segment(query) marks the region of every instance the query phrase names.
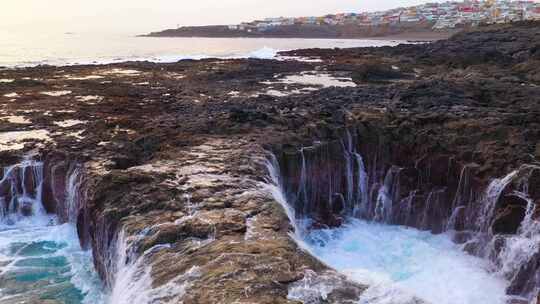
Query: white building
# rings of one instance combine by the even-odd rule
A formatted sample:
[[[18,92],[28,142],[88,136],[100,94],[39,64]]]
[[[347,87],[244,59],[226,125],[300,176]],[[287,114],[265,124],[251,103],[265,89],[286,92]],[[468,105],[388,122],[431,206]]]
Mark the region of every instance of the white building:
[[[524,13],[524,19],[527,20],[540,20],[540,4],[539,4],[536,6],[526,10]]]

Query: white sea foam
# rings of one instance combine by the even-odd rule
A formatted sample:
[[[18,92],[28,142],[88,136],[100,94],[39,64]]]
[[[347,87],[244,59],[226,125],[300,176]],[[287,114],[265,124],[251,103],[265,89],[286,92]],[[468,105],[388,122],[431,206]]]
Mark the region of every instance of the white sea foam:
[[[79,101],[84,102],[90,103],[88,104],[93,104],[96,102],[100,102],[103,100],[103,96],[95,95],[87,95],[85,96],[78,96],[74,97]]]
[[[94,80],[103,79],[104,77],[100,75],[95,75],[79,76],[65,75],[64,77],[68,79],[69,80]]]
[[[62,90],[58,91],[47,91],[41,92],[41,94],[54,97],[58,97],[68,95],[72,93],[71,91],[67,90]]]
[[[8,93],[3,95],[4,97],[11,98],[16,98],[21,96],[18,93],[14,92],[12,93]]]
[[[325,88],[330,87],[357,87],[350,77],[336,77],[327,73],[319,73],[314,71],[312,72],[306,72],[296,75],[288,75],[275,81],[265,81],[261,84],[271,85],[276,84],[295,84],[313,86],[317,86]]]
[[[396,304],[410,302],[415,296],[431,303],[446,304],[475,304],[479,303],[504,304],[506,300],[505,289],[508,283],[503,279],[488,272],[488,264],[483,260],[470,256],[463,252],[453,243],[448,235],[436,235],[410,228],[354,220],[342,228],[312,232],[308,237],[311,250],[323,261],[357,281],[371,286],[361,299],[361,303],[382,304]]]
[[[81,124],[87,123],[87,121],[72,119],[70,120],[58,121],[52,122],[56,125],[63,128],[66,128]]]
[[[278,51],[272,48],[266,46],[258,50],[252,52],[247,55],[248,58],[265,59],[272,59],[277,55]]]
[[[56,244],[61,245],[61,249],[51,254],[43,255],[44,258],[59,257],[66,257],[70,267],[71,282],[84,296],[82,304],[105,303],[105,294],[98,276],[93,268],[92,255],[90,251],[85,251],[81,249],[74,224],[67,224],[52,226],[50,224],[56,221],[54,216],[44,216],[23,217],[11,225],[4,224],[0,224],[0,260],[8,259],[12,262],[7,266],[2,268],[1,273],[8,272],[14,270],[16,262],[23,259],[22,257],[12,256],[9,252],[10,244],[17,243],[24,243],[53,242]],[[0,302],[2,302],[2,298],[0,294]]]
[[[380,46],[396,45],[400,42],[392,41],[349,39],[283,39],[261,38],[160,38],[138,37],[115,33],[90,33],[73,35],[53,34],[40,36],[32,35],[32,39],[28,39],[28,33],[22,33],[12,31],[2,33],[6,49],[3,49],[5,56],[0,55],[0,66],[13,67],[25,67],[43,64],[56,66],[90,64],[106,64],[130,61],[144,61],[168,63],[186,59],[197,60],[211,58],[259,58],[263,59],[274,58],[277,50],[281,51],[308,48],[319,48]],[[89,80],[78,76],[74,76],[75,80]],[[300,58],[296,60],[305,60]]]
[[[103,287],[101,282],[95,271],[93,264],[93,260],[91,251],[85,251],[81,249],[75,225],[68,223],[59,226],[55,226],[47,229],[48,231],[46,239],[60,243],[64,242],[68,245],[58,253],[65,256],[69,262],[72,276],[71,281],[73,285],[83,293],[85,297],[82,304],[105,303],[106,294],[103,291]]]

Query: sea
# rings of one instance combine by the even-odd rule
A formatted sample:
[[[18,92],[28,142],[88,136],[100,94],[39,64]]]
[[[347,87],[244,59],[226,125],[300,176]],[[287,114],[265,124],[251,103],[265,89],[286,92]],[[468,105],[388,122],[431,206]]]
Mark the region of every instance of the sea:
[[[403,42],[394,40],[331,39],[301,39],[281,38],[275,39],[255,38],[175,38],[139,37],[136,33],[94,33],[60,32],[32,33],[30,38],[27,34],[0,30],[0,67],[25,67],[41,65],[53,65],[57,66],[85,64],[106,64],[130,61],[174,62],[184,59],[225,58],[256,58],[267,59],[274,58],[279,51],[307,48],[340,48],[382,46],[393,46]]]

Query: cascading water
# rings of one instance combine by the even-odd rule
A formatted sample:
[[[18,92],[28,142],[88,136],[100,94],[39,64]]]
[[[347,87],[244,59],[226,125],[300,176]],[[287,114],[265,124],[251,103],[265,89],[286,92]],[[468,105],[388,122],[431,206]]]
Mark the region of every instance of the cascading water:
[[[271,193],[274,198],[284,209],[293,226],[295,234],[299,236],[303,234],[304,230],[303,224],[299,225],[301,219],[297,217],[295,213],[295,209],[288,203],[284,193],[278,161],[274,154],[269,154],[269,160],[266,161],[266,167],[270,178],[265,185],[268,192]]]
[[[58,216],[46,213],[43,201],[44,179],[44,163],[32,160],[27,160],[19,164],[4,169],[3,175],[0,181],[0,207],[2,211],[0,219],[0,302],[5,304],[14,303],[43,303],[47,300],[57,303],[105,303],[105,298],[99,278],[93,268],[91,251],[82,251],[74,222],[61,223]],[[66,204],[73,205],[77,190],[73,182],[66,192]],[[76,219],[76,210],[71,210],[75,214],[69,217]]]
[[[111,270],[109,272],[110,277],[109,279],[112,284],[112,290],[108,300],[110,303],[119,304],[150,303],[181,303],[181,298],[186,294],[186,290],[199,275],[199,270],[196,266],[184,273],[180,274],[164,285],[157,287],[152,287],[151,267],[147,265],[153,254],[164,248],[170,248],[171,244],[162,244],[154,246],[146,250],[140,255],[135,254],[135,246],[145,235],[151,231],[151,228],[147,228],[131,238],[127,238],[123,229],[117,235],[115,242],[116,249],[110,253]]]
[[[368,209],[367,207],[369,203],[369,193],[368,195],[369,187],[369,177],[367,174],[365,166],[364,161],[361,155],[357,153],[354,153],[357,162],[358,168],[358,178],[357,187],[359,194],[358,204],[355,204],[354,209],[354,216],[366,215]]]
[[[374,220],[382,222],[391,222],[393,215],[393,203],[395,199],[395,193],[399,191],[398,186],[399,186],[398,179],[400,168],[392,167],[388,171],[381,187],[379,188],[374,211]]]
[[[20,164],[10,167],[4,168],[3,177],[0,181],[0,186],[3,194],[1,200],[3,204],[1,207],[2,211],[1,214],[5,221],[10,222],[16,221],[25,215],[33,214],[40,216],[44,215],[45,211],[40,201],[43,187],[43,164],[38,162],[27,160]]]
[[[497,178],[492,181],[489,185],[486,191],[483,201],[483,207],[480,212],[477,224],[480,231],[488,231],[491,229],[493,222],[497,203],[501,195],[504,190],[508,185],[517,175],[518,171],[516,170],[509,174],[505,177],[501,179]]]
[[[295,236],[323,261],[346,274],[351,278],[372,286],[365,295],[361,303],[411,303],[411,294],[433,303],[456,303],[503,304],[511,300],[517,303],[534,303],[540,284],[540,225],[535,200],[531,198],[528,178],[540,167],[524,166],[501,178],[492,179],[483,192],[475,174],[478,166],[474,164],[453,167],[460,170],[454,180],[450,176],[451,167],[456,161],[449,157],[446,177],[431,172],[431,165],[422,167],[419,161],[411,167],[399,167],[383,161],[381,155],[362,155],[356,138],[347,132],[338,150],[335,144],[318,144],[302,149],[299,158],[290,153],[279,155],[270,168],[273,175],[279,174],[281,167],[283,176],[272,178],[281,191],[275,196],[286,208],[291,219],[302,232]],[[435,235],[430,232],[392,225],[405,225],[439,233]],[[519,219],[519,227],[515,232],[510,229]],[[342,225],[335,225],[334,217],[340,217]],[[519,203],[508,203],[509,198]],[[409,183],[401,188],[402,181]],[[504,220],[512,222],[500,224]]]

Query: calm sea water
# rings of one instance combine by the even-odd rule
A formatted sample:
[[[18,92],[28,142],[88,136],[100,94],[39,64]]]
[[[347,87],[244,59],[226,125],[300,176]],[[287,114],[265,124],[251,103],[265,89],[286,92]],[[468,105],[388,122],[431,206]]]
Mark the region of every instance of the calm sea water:
[[[137,37],[133,34],[59,33],[35,34],[28,35],[23,33],[6,32],[0,31],[0,66],[8,67],[25,66],[32,66],[40,64],[63,65],[97,63],[110,63],[134,60],[147,60],[157,62],[172,62],[182,59],[200,59],[210,57],[230,58],[241,57],[270,58],[274,56],[277,51],[305,48],[336,48],[396,45],[400,41],[335,39],[276,39],[242,38],[157,38]]]

